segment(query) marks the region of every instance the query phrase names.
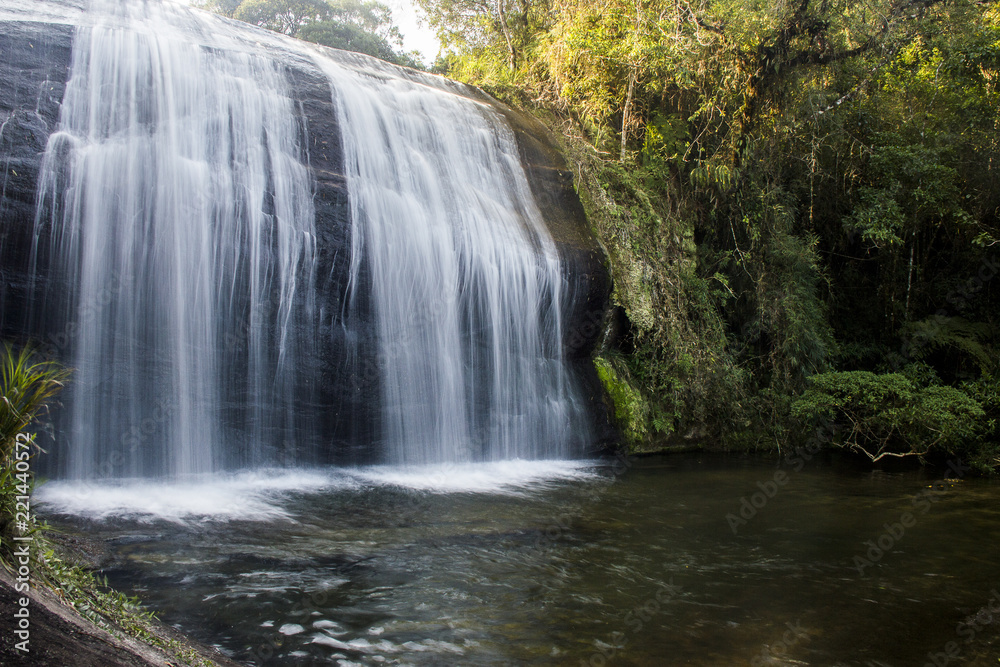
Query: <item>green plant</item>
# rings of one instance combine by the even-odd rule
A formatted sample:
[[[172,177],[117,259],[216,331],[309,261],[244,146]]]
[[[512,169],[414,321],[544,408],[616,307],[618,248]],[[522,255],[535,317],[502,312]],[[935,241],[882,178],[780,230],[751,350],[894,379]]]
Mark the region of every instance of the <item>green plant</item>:
[[[47,533],[49,526],[36,521],[32,512],[22,512],[28,515],[27,526],[18,526],[16,520],[19,499],[23,508],[32,489],[30,473],[18,469],[18,465],[35,453],[34,436],[27,433],[70,375],[70,371],[56,362],[37,359],[32,348],[28,345],[16,351],[11,344],[4,344],[0,350],[0,563],[9,568],[12,563],[14,534],[32,536],[32,576],[52,590],[87,619],[117,635],[122,632],[165,650],[188,665],[205,666],[211,665],[174,640],[160,637],[153,624],[154,614],[143,609],[137,598],[127,596],[110,588],[107,581],[58,555]]]
[[[611,360],[599,357],[594,362],[599,377],[613,405],[614,420],[628,443],[634,449],[642,445],[648,435],[649,405],[642,395],[617,368]]]
[[[626,391],[627,415],[641,414],[647,445],[654,436],[699,427],[721,445],[781,447],[791,433],[790,405],[849,410],[860,420],[854,438],[874,455],[911,455],[926,449],[974,451],[995,436],[970,436],[975,401],[992,414],[965,379],[997,372],[998,294],[998,140],[1000,13],[996,3],[872,1],[856,12],[847,5],[813,0],[779,5],[732,0],[697,4],[533,0],[484,12],[467,11],[468,0],[420,0],[445,38],[444,72],[485,88],[514,106],[542,110],[561,142],[592,227],[607,253],[615,287],[614,301],[628,319],[601,353],[644,401],[644,412]],[[833,371],[882,371],[871,403],[833,393],[803,396],[811,377]],[[897,384],[893,371],[906,364],[910,388]]]
[[[986,415],[981,404],[960,389],[938,384],[923,385],[902,373],[877,374],[865,371],[819,373],[811,378],[809,387],[791,406],[791,416],[810,428],[819,423],[843,423],[847,427],[839,444],[867,456],[874,462],[887,457],[925,456],[936,450],[946,453],[964,453],[968,443],[977,440],[986,425]]]
[[[95,624],[118,636],[122,633],[164,650],[184,663],[193,667],[211,667],[214,663],[202,659],[194,652],[173,639],[164,637],[156,630],[154,613],[143,608],[139,599],[111,589],[106,579],[63,559],[50,547],[45,551],[40,572],[52,590],[60,596],[64,602]]]
[[[34,359],[34,351],[29,345],[16,352],[11,344],[4,343],[0,352],[0,394],[2,401],[0,408],[0,446],[4,455],[9,454],[17,435],[29,427],[43,409],[47,401],[58,393],[71,372],[56,362]]]
[[[47,403],[62,387],[69,374],[68,370],[55,362],[35,360],[33,349],[27,346],[16,352],[10,344],[5,343],[0,352],[0,563],[10,567],[19,498],[23,507],[28,506],[24,499],[31,494],[32,480],[25,461],[37,450],[34,439],[27,431],[45,408]],[[28,515],[28,520],[22,523],[18,534],[37,534],[39,527],[31,512],[23,512]]]
[[[986,415],[985,436],[976,441],[969,454],[970,461],[974,468],[982,472],[994,472],[1000,469],[1000,377],[986,373],[976,380],[963,383],[962,390],[981,405]]]

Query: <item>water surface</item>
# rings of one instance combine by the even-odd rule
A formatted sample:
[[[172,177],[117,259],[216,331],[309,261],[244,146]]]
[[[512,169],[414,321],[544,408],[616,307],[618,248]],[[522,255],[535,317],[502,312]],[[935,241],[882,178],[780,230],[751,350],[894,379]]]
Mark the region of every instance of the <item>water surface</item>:
[[[688,455],[606,462],[547,462],[351,470],[273,471],[192,480],[182,485],[43,486],[41,492],[53,517],[110,542],[117,560],[106,572],[113,585],[141,596],[162,619],[244,661],[259,664],[403,664],[744,665],[753,664],[868,665],[924,665],[954,641],[958,656],[945,664],[997,664],[1000,623],[994,623],[988,605],[1000,610],[1000,484],[966,475],[944,482],[945,470],[875,472],[814,460],[797,467],[750,459]],[[743,498],[762,506],[743,524],[736,522]]]

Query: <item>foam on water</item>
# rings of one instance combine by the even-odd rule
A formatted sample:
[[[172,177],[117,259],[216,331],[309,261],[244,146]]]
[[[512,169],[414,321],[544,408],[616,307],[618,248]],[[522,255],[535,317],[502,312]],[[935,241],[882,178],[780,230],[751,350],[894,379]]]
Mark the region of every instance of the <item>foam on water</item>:
[[[395,486],[418,491],[436,493],[484,493],[509,495],[526,493],[554,482],[591,479],[595,478],[592,461],[545,460],[541,461],[511,460],[479,464],[473,463],[456,464],[451,463],[416,466],[378,466],[352,471],[351,476],[371,484]]]
[[[292,517],[283,507],[285,499],[292,493],[312,493],[356,486],[351,479],[342,475],[336,476],[312,470],[278,471],[262,470],[235,474],[208,474],[163,481],[139,479],[89,481],[51,481],[39,487],[35,496],[49,512],[74,515],[100,520],[116,517],[136,519],[145,521],[158,519],[182,523],[194,520],[246,520],[261,521],[288,520]]]
[[[60,480],[47,482],[38,488],[35,497],[49,513],[74,515],[96,520],[123,518],[144,521],[161,520],[178,523],[209,521],[295,521],[287,505],[294,495],[357,492],[386,487],[394,487],[420,493],[467,493],[522,495],[562,482],[595,480],[599,478],[594,461],[525,461],[515,460],[477,464],[440,464],[420,466],[376,466],[361,468],[295,469],[275,469],[236,473],[205,474],[165,480],[132,479],[93,481]]]

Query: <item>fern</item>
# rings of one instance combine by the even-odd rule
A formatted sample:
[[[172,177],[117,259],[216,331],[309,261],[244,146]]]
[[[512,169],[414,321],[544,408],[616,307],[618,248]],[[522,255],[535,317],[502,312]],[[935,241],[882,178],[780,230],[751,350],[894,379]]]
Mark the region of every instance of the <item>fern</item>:
[[[909,339],[909,357],[922,361],[931,352],[942,349],[954,350],[975,360],[982,374],[987,374],[996,370],[997,364],[996,354],[988,344],[993,336],[993,329],[988,323],[972,322],[960,317],[933,316],[929,318],[908,324],[905,332]]]

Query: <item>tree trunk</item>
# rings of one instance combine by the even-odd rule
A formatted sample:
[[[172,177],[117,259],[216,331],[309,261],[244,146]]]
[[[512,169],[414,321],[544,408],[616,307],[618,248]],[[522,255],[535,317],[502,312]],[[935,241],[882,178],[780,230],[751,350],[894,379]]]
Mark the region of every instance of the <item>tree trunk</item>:
[[[621,131],[621,141],[620,160],[623,164],[626,158],[628,129],[630,122],[630,114],[640,59],[637,54],[632,54],[636,62],[630,68],[628,85],[626,98],[623,110],[622,126]],[[642,12],[642,5],[641,0],[636,0],[635,5],[635,25],[634,30],[637,37],[641,29]]]
[[[627,134],[629,122],[630,111],[634,90],[636,76],[634,69],[630,73],[626,99],[623,111],[621,134],[621,140],[620,161],[624,163],[626,158],[627,138]]]
[[[910,297],[914,264],[915,231],[911,233],[911,243],[908,268],[906,293],[904,305],[904,322],[909,322],[909,311]]]
[[[500,0],[497,4],[497,11],[502,33],[504,37],[508,50],[508,61],[512,74],[516,69],[516,54],[510,29],[508,24],[506,6],[505,8],[504,0]]]

